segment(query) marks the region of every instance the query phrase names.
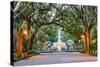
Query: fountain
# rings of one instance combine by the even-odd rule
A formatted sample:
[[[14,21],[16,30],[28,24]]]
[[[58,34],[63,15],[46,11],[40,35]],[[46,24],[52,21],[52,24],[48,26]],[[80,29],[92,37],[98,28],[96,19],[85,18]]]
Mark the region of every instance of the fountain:
[[[61,30],[59,28],[58,33],[58,43],[62,42],[61,41]]]
[[[60,51],[58,52],[62,51],[62,48],[64,48],[64,50],[69,50],[67,51],[71,50],[69,51],[74,51],[76,47],[75,48],[75,44],[74,41],[70,39],[68,41],[67,39],[67,44],[66,46],[65,42],[62,42],[62,38],[61,33],[62,32],[60,27],[58,30],[58,32],[57,36],[56,36],[58,40],[57,41],[57,42],[52,43],[54,44],[48,44],[45,48],[44,46],[44,50],[46,48],[48,48],[48,46],[53,45],[49,48],[50,50],[57,49],[57,51]]]
[[[58,29],[58,34],[57,38],[58,36],[58,41],[53,43],[53,47],[52,45],[53,48],[57,48],[57,51],[62,51],[62,48],[66,48],[65,42],[62,42],[61,39],[61,29]]]

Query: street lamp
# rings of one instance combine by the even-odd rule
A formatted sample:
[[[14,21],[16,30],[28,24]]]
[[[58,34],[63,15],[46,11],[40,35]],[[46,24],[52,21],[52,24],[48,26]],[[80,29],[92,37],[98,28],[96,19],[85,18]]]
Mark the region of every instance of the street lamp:
[[[80,40],[84,40],[85,36],[83,35],[81,35],[81,37],[82,39]]]
[[[92,40],[92,43],[96,43],[96,40]]]
[[[84,35],[81,35],[81,38],[84,39]]]
[[[23,33],[25,35],[27,35],[27,30],[24,30]]]

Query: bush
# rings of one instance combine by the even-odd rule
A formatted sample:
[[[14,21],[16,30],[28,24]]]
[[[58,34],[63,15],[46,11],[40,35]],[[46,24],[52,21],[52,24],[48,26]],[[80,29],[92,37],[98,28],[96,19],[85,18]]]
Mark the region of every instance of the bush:
[[[13,55],[14,58],[12,59],[15,61],[20,60],[22,57],[21,53],[14,52]]]

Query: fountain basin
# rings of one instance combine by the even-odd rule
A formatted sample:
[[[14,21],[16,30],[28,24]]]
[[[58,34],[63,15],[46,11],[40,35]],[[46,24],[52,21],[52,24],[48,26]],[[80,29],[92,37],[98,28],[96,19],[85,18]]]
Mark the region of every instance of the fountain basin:
[[[52,48],[56,48],[58,52],[59,51],[62,51],[62,48],[65,48],[66,50],[66,46],[65,42],[54,42]]]

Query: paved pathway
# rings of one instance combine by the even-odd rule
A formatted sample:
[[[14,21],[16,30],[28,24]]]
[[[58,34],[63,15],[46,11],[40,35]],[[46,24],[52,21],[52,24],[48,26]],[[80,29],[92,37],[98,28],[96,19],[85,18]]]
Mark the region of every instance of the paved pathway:
[[[91,56],[84,54],[76,52],[55,52],[53,53],[42,53],[39,55],[33,56],[29,58],[15,62],[14,65],[16,66],[29,65],[36,65],[47,64],[51,64],[64,63],[74,62],[78,62],[91,61],[95,61],[96,59],[96,57],[95,56]]]

